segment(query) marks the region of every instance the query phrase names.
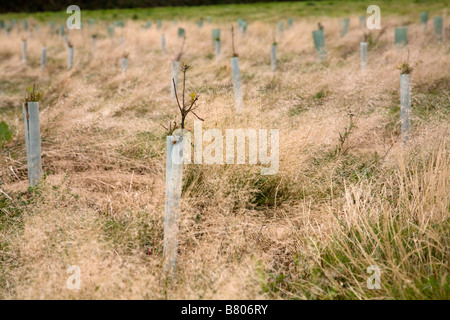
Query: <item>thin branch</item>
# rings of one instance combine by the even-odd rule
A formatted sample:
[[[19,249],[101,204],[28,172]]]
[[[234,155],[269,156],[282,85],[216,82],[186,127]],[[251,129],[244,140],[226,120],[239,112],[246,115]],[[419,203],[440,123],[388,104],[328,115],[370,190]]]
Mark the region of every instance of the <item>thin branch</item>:
[[[234,42],[234,27],[233,25],[231,29],[232,33],[232,51],[233,57],[236,56],[237,56],[235,51]]]
[[[183,50],[186,38],[186,36],[184,36],[183,39],[179,54],[177,55],[175,59],[176,61],[180,61],[183,54]]]
[[[182,96],[183,106],[183,110],[185,107],[185,90],[186,74],[187,69],[184,65],[183,67],[183,91]]]
[[[179,102],[178,97],[177,91],[176,89],[176,85],[173,77],[172,80],[174,88],[174,92],[177,102],[180,112],[182,113],[183,111]]]
[[[181,130],[185,130],[185,122],[186,118],[191,111],[199,120],[203,121],[205,121],[192,111],[196,109],[196,105],[195,105],[198,100],[198,96],[196,96],[194,92],[192,95],[192,99],[188,102],[186,103],[185,95],[186,91],[186,75],[187,71],[190,67],[189,65],[182,63],[184,64],[180,67],[183,73],[183,83],[182,100],[183,104],[180,104],[179,98],[178,95],[175,84],[175,80],[173,78],[172,80],[174,87],[174,91],[176,99],[181,115]],[[169,129],[170,131],[170,126]]]
[[[190,106],[187,110],[187,112],[190,112],[195,103],[198,99],[198,97],[195,97],[195,98],[192,102]]]
[[[162,126],[165,130],[169,131],[169,129],[165,127],[165,126],[160,123],[159,122],[160,126]]]
[[[196,116],[199,120],[203,121],[205,120],[201,118],[192,110],[191,109],[191,113],[195,115],[193,116]]]

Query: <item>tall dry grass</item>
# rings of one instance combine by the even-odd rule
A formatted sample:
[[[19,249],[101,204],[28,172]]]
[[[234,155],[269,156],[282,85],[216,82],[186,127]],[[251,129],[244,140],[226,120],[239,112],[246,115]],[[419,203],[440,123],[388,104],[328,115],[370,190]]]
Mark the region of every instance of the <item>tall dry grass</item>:
[[[279,70],[275,75],[270,69],[270,47],[276,27],[263,22],[250,23],[247,34],[235,39],[240,60],[244,97],[244,114],[235,115],[230,63],[231,50],[230,25],[222,24],[222,56],[216,62],[211,37],[212,24],[200,29],[191,22],[180,22],[187,32],[187,47],[182,60],[193,66],[186,85],[200,94],[199,114],[206,119],[203,128],[280,129],[280,171],[275,176],[261,177],[259,165],[185,165],[184,177],[180,247],[177,279],[169,284],[161,281],[164,198],[165,130],[160,126],[176,115],[176,102],[170,99],[170,66],[182,42],[176,37],[177,26],[166,22],[162,31],[142,29],[140,23],[129,21],[125,29],[116,28],[116,39],[108,39],[106,23],[97,25],[95,30],[70,31],[69,37],[75,48],[74,69],[66,71],[67,50],[61,37],[50,35],[45,25],[28,40],[29,64],[21,64],[21,34],[15,30],[0,49],[0,113],[15,135],[1,150],[0,188],[9,196],[1,195],[0,298],[5,299],[135,299],[254,299],[258,298],[335,299],[387,299],[448,298],[449,181],[448,126],[449,97],[448,38],[440,45],[417,24],[410,24],[410,18],[392,17],[382,19],[390,27],[375,46],[369,48],[367,73],[359,71],[359,21],[353,16],[349,33],[344,39],[339,36],[338,19],[320,18],[325,27],[328,60],[321,64],[313,47],[312,30],[316,28],[316,20],[296,21],[293,27],[277,37]],[[25,145],[20,107],[23,89],[35,82],[44,92],[40,113],[45,179],[37,189],[27,191]],[[407,146],[399,145],[399,73],[396,67],[407,58],[407,50],[393,47],[393,26],[408,24],[410,59],[417,63],[413,73],[413,133]],[[81,270],[81,291],[70,291],[66,286],[68,265],[78,265]],[[375,264],[381,271],[381,290],[367,289],[368,267]],[[340,134],[350,125],[348,113],[353,114],[354,127],[343,147],[347,153],[336,153]],[[120,59],[124,51],[131,53],[126,78],[121,75]],[[41,44],[47,45],[48,67],[42,72],[39,67]],[[160,53],[160,33],[167,35],[167,54]],[[98,32],[97,50],[93,53],[90,35]],[[126,43],[119,45],[121,35]]]

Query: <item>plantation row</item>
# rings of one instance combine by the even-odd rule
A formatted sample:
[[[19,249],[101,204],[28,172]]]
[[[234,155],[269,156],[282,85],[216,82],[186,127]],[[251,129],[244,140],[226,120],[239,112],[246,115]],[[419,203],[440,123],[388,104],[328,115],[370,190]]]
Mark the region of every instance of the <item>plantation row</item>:
[[[166,164],[166,189],[164,241],[164,273],[174,273],[176,265],[180,210],[180,204],[183,176],[183,162],[174,161],[174,154],[183,158],[185,126],[186,117],[191,114],[203,122],[203,119],[196,112],[199,97],[195,92],[187,93],[185,85],[187,72],[191,67],[182,61],[188,36],[184,28],[178,28],[177,33],[180,44],[180,48],[176,56],[172,59],[171,80],[170,84],[171,96],[177,103],[181,119],[180,123],[170,121],[167,127]],[[28,88],[28,92],[23,104],[23,111],[29,184],[32,188],[37,185],[42,177],[42,157],[39,116],[39,104],[42,94],[34,86]],[[237,32],[234,27],[230,29],[232,53],[230,62],[236,113],[240,114],[244,108],[241,72],[239,62],[240,57],[235,46],[235,37],[238,32],[242,38],[247,37],[248,23],[241,19],[237,22]],[[407,142],[409,137],[411,125],[411,76],[412,68],[408,58],[400,67],[401,130],[403,143]],[[28,59],[28,39],[33,39],[35,33],[41,32],[38,25],[30,28],[27,21],[23,21],[21,28],[16,20],[6,24],[0,20],[0,28],[4,29],[8,38],[18,34],[22,34],[22,62],[27,65]],[[63,25],[56,33],[54,23],[50,23],[50,34],[54,37],[60,37],[67,48],[67,70],[75,68],[74,60],[76,49]],[[314,45],[318,59],[322,62],[327,61],[326,30],[320,22],[317,30],[313,30],[311,46]],[[276,33],[270,47],[271,71],[277,72],[277,39],[285,30],[283,21],[276,24]],[[367,53],[369,49],[369,33],[365,33],[360,45],[360,59],[362,73],[370,62],[367,58]],[[408,45],[408,35],[406,27],[397,27],[395,31],[394,43],[399,49]],[[215,28],[211,32],[212,43],[215,47],[216,59],[220,57],[222,44],[221,29]],[[107,33],[100,33],[104,39],[108,37],[113,42],[116,38],[116,28],[125,28],[125,21],[119,21],[107,27]],[[434,17],[434,34],[437,41],[443,41],[443,17]],[[121,69],[123,77],[126,77],[129,64],[128,58],[130,54],[125,51],[121,58]],[[340,36],[345,37],[349,31],[350,25],[350,19],[342,19],[340,23]],[[47,49],[44,45],[41,54],[40,67],[44,70],[47,66]],[[91,37],[92,43],[92,52],[96,52],[99,33],[92,33]],[[421,16],[421,22],[425,33],[429,16],[424,12]],[[166,35],[161,33],[161,54],[166,52]],[[288,29],[294,25],[294,19],[289,19],[286,24]],[[158,30],[162,28],[163,22],[159,19],[155,24]],[[90,20],[88,28],[97,28],[94,20]],[[152,29],[152,22],[147,22],[143,29]],[[198,28],[204,28],[204,21],[198,21]],[[120,45],[126,47],[124,38],[120,37]],[[360,29],[364,24],[365,20],[360,18]],[[180,70],[182,74],[181,82],[179,75]],[[211,23],[211,19],[207,19],[207,23]]]

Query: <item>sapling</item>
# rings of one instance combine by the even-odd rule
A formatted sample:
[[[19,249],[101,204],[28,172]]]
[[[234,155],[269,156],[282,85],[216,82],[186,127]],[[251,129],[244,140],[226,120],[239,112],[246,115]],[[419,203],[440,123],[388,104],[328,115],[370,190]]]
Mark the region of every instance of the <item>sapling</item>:
[[[239,20],[238,18],[238,28],[240,32],[244,35],[246,33],[247,27],[247,22],[244,20],[240,18]]]
[[[325,60],[327,55],[325,44],[324,30],[322,25],[319,22],[319,30],[317,30],[313,31],[313,37],[314,43],[316,50],[318,53],[320,60]]]
[[[238,29],[240,29],[244,21],[243,19],[239,18],[238,21]]]
[[[284,29],[284,23],[280,21],[280,22],[277,23],[277,31],[278,33],[282,33]]]
[[[172,79],[174,79],[175,86],[179,85],[178,84],[178,74],[180,66],[179,63],[183,54],[184,46],[186,38],[187,37],[184,37],[182,42],[181,47],[179,52],[175,58],[172,63]],[[175,97],[175,93],[174,86],[172,86],[172,80],[171,82],[171,97],[173,98]]]
[[[361,70],[363,70],[366,68],[367,62],[367,34],[364,34],[363,38],[362,36],[362,40],[360,43],[360,50],[361,66]]]
[[[386,26],[383,26],[379,32],[378,32],[376,37],[373,37],[371,33],[364,33],[363,35],[364,41],[368,43],[369,46],[374,47],[376,46],[382,36],[385,34],[389,27],[389,25],[384,25]]]
[[[360,25],[360,29],[363,29],[366,21],[366,16],[362,15],[359,17]]]
[[[69,71],[72,67],[73,66],[74,50],[73,44],[72,44],[69,40],[67,44],[68,46],[68,69]]]
[[[441,16],[438,16],[434,17],[434,34],[438,39],[441,42],[443,39],[443,17]]]
[[[221,34],[221,30],[219,29],[213,29],[212,32],[212,41],[213,45],[215,44],[215,40],[218,38],[220,39]]]
[[[183,154],[184,144],[188,144],[190,141],[184,141],[185,121],[190,112],[198,119],[204,121],[196,113],[198,96],[195,92],[191,93],[189,99],[185,98],[186,84],[186,73],[190,67],[184,63],[181,68],[183,75],[183,89],[181,98],[178,97],[177,86],[174,78],[172,81],[176,100],[181,116],[180,130],[175,130],[179,128],[176,122],[170,122],[167,128],[168,134],[167,139],[166,178],[165,209],[164,242],[163,256],[164,256],[163,272],[165,276],[174,276],[177,259],[180,210],[180,203],[182,187],[183,163]]]
[[[124,28],[125,26],[125,22],[123,21],[116,21],[115,23],[114,21],[114,26],[120,27]]]
[[[220,54],[221,44],[220,36],[219,38],[218,36],[215,40],[215,48],[216,58],[218,58]]]
[[[114,36],[115,30],[114,26],[109,26],[108,29],[108,33],[110,38],[112,39]]]
[[[188,114],[191,113],[199,120],[204,121],[204,119],[200,118],[194,111],[199,107],[196,103],[200,97],[194,92],[190,94],[190,99],[187,101],[185,96],[186,90],[186,73],[192,66],[183,63],[180,69],[183,74],[183,82],[182,99],[181,104],[177,92],[177,86],[174,79],[172,79],[172,82],[175,93],[175,96],[180,113],[181,117],[181,121],[180,125],[182,130],[186,129],[185,128],[185,121]]]
[[[400,65],[398,68],[401,74],[400,77],[400,91],[401,113],[401,130],[403,143],[407,141],[409,137],[409,133],[411,125],[411,121],[410,117],[411,111],[411,80],[410,76],[413,70],[409,63],[409,51],[408,54],[408,60]]]
[[[276,71],[277,67],[277,62],[276,53],[277,43],[275,39],[274,40],[271,47],[271,67],[272,71]]]
[[[94,53],[96,50],[96,46],[97,34],[93,34],[92,37],[92,49]]]
[[[422,12],[421,15],[421,23],[423,27],[423,32],[426,32],[427,25],[428,19],[428,12]]]
[[[178,28],[178,37],[180,38],[184,38],[185,36],[185,29],[183,28]]]
[[[351,146],[348,146],[348,142],[349,138],[355,127],[355,123],[353,119],[354,115],[350,109],[348,111],[349,123],[348,127],[344,127],[344,132],[342,133],[339,132],[339,142],[334,151],[334,156],[346,155],[347,153],[351,148]]]
[[[243,105],[243,101],[241,83],[241,78],[240,74],[238,54],[236,53],[234,43],[234,27],[231,28],[232,36],[232,56],[231,60],[232,76],[233,84],[235,99],[235,107],[237,112],[239,113],[242,111]]]
[[[26,38],[22,38],[22,62],[25,63],[27,62],[27,40]]]
[[[407,45],[408,44],[407,35],[407,28],[405,27],[397,27],[399,28],[395,28],[395,43],[398,47],[402,47]]]
[[[246,21],[243,21],[241,28],[241,31],[242,35],[245,35],[247,30],[247,27],[248,25]]]
[[[40,135],[39,112],[39,102],[42,97],[42,92],[36,91],[35,83],[32,88],[28,87],[22,107],[23,107],[25,136],[27,160],[29,186],[34,187],[42,175],[41,141]]]
[[[345,19],[340,20],[340,33],[341,37],[343,37],[348,33],[349,25],[350,21],[349,18],[345,18]]]
[[[122,56],[121,63],[122,61],[122,76],[125,76],[126,74],[127,69],[128,65],[128,59],[129,53],[125,52],[124,52]]]
[[[165,53],[165,45],[166,41],[164,33],[162,36],[161,34],[161,47],[162,53]]]
[[[291,28],[293,24],[294,20],[293,18],[289,18],[287,24],[288,22],[288,28]]]
[[[45,44],[42,48],[41,59],[41,68],[44,69],[46,65],[46,47]]]

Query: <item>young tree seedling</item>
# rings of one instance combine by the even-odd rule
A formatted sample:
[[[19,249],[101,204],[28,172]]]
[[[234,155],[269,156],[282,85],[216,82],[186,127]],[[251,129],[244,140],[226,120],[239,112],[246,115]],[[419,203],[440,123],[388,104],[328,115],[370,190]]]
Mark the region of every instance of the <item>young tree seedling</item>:
[[[191,113],[199,120],[203,121],[205,120],[201,118],[194,112],[198,107],[197,103],[199,96],[193,91],[190,95],[190,99],[186,100],[185,96],[186,78],[186,72],[192,67],[186,64],[182,64],[181,69],[183,76],[183,84],[182,99],[182,103],[180,103],[176,88],[175,79],[172,79],[177,103],[181,116],[181,130],[185,130],[185,121],[188,114]]]
[[[175,95],[174,86],[173,88],[172,83],[174,80],[176,87],[178,84],[178,74],[180,67],[180,62],[182,55],[183,57],[184,50],[183,52],[186,39],[185,35],[183,38],[179,53],[176,55],[172,63],[172,79],[170,87],[171,89],[171,96],[173,99]]]
[[[189,141],[184,141],[185,119],[190,112],[200,120],[203,121],[194,111],[197,107],[198,97],[195,92],[191,93],[189,101],[185,99],[186,79],[186,73],[190,66],[184,63],[180,69],[183,73],[183,89],[181,103],[176,88],[175,79],[172,79],[176,100],[181,116],[181,134],[173,132],[178,128],[176,121],[170,122],[167,128],[168,134],[166,142],[167,153],[166,162],[166,178],[165,211],[164,238],[164,247],[163,251],[164,261],[163,270],[164,276],[173,276],[176,267],[178,247],[179,219],[180,215],[180,204],[182,184],[183,164],[184,159],[183,154],[184,145],[191,147]]]
[[[235,107],[237,112],[239,113],[242,111],[243,105],[243,101],[241,85],[241,79],[239,65],[239,60],[238,55],[235,50],[234,39],[234,29],[232,26],[231,30],[232,34],[232,56],[231,60],[232,76],[233,85],[235,98]]]

